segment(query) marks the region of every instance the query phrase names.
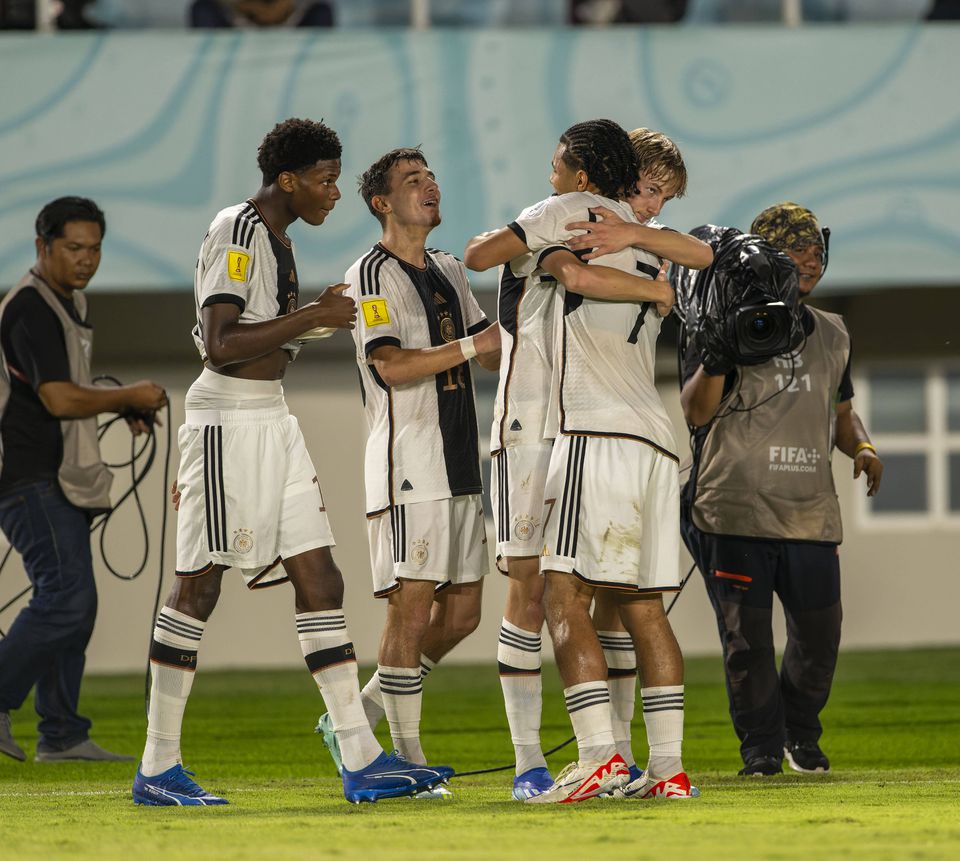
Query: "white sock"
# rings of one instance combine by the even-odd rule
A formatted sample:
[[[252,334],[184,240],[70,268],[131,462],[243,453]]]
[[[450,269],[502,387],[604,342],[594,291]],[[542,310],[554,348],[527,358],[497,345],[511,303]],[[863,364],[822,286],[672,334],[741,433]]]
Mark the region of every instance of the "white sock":
[[[146,742],[140,772],[146,776],[155,776],[182,762],[180,750],[180,741],[184,711],[191,690],[197,663],[197,653],[205,626],[204,622],[164,606],[157,617],[150,652],[151,688]]]
[[[597,633],[608,669],[608,682],[611,705],[612,729],[617,751],[623,758],[628,766],[636,765],[631,745],[631,725],[635,709],[637,670],[635,653],[632,639],[628,633],[617,631],[598,631]]]
[[[644,717],[649,747],[649,759],[647,770],[652,777],[661,778],[670,778],[683,770],[681,757],[683,732],[684,708],[684,685],[641,688]]]
[[[422,700],[422,676],[420,667],[392,667],[380,665],[378,669],[379,683],[385,711],[394,745],[401,755],[413,763],[423,765],[427,763],[422,750],[419,734]]]
[[[378,674],[374,673],[363,688],[361,693],[363,708],[370,726],[373,731],[385,715]],[[421,653],[421,676],[424,680],[438,663]]]
[[[546,766],[541,747],[540,737],[542,702],[541,651],[541,633],[524,630],[514,625],[504,618],[500,630],[497,656],[500,680],[511,737],[515,750],[516,767],[515,774],[520,775],[531,769]]]
[[[565,702],[578,743],[580,762],[608,762],[616,752],[612,731],[609,693],[606,680],[581,683],[564,689]]]
[[[344,768],[349,771],[357,771],[372,763],[383,751],[370,729],[361,704],[356,658],[353,645],[350,641],[342,609],[296,614],[296,627],[304,659],[319,688],[337,736]]]

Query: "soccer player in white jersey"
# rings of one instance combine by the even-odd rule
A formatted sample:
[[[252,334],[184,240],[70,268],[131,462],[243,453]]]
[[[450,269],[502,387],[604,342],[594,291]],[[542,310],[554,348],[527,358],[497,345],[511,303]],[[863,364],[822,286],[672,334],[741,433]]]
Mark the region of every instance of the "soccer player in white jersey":
[[[607,662],[614,736],[618,750],[630,766],[633,781],[641,775],[634,763],[630,729],[635,709],[637,652],[641,653],[640,664],[648,668],[642,681],[641,694],[646,724],[653,723],[658,742],[651,755],[680,753],[683,707],[676,688],[683,678],[682,655],[663,612],[662,602],[653,597],[641,607],[648,616],[641,629],[644,638],[634,643],[623,625],[615,602],[607,591],[598,591],[592,616]],[[569,230],[582,231],[568,241],[568,246],[587,261],[634,246],[656,251],[663,257],[696,270],[712,263],[712,250],[703,242],[664,227],[656,221],[668,201],[684,195],[687,185],[687,169],[678,146],[663,133],[639,127],[628,133],[639,163],[640,175],[635,191],[626,198],[640,224],[624,220],[604,206],[592,209],[595,220],[582,220],[566,225]],[[687,797],[684,789],[672,785],[659,788],[653,783],[630,797],[654,797],[664,793],[669,797]]]
[[[473,239],[464,258],[472,268],[482,269],[509,260],[501,276],[501,324],[505,330],[504,359],[493,433],[497,498],[498,551],[508,562],[510,578],[507,607],[500,638],[499,661],[506,704],[517,755],[514,797],[531,798],[550,785],[539,743],[540,695],[540,629],[543,619],[541,589],[534,554],[542,546],[539,514],[543,499],[544,468],[554,430],[549,426],[545,387],[551,372],[553,343],[549,309],[553,290],[543,290],[544,277],[520,280],[518,273],[564,264],[570,271],[557,273],[571,295],[584,274],[598,275],[567,252],[552,253],[572,235],[564,223],[578,218],[594,220],[588,209],[601,205],[620,212],[624,219],[636,221],[629,207],[618,201],[600,202],[601,198],[581,192],[600,191],[617,198],[636,183],[638,167],[625,132],[611,121],[596,121],[571,127],[563,136],[553,159],[551,182],[558,192],[580,192],[550,199],[527,210],[509,227]],[[677,234],[661,239],[663,253],[696,265],[703,256],[702,243]],[[646,282],[647,295],[631,296],[622,292],[617,298],[659,303],[664,313],[673,297],[668,286]],[[648,277],[658,274],[657,258],[645,254],[609,262],[632,271],[643,270]],[[597,753],[581,743],[581,759],[591,759]],[[567,308],[582,303],[581,296],[566,296]],[[585,723],[586,714],[573,718],[575,726]],[[582,791],[570,793],[570,798],[589,797]],[[517,439],[526,428],[527,440]]]
[[[355,655],[342,612],[343,580],[330,552],[333,541],[317,477],[296,419],[286,409],[281,383],[286,367],[300,349],[298,338],[316,327],[353,329],[356,304],[343,294],[345,283],[328,288],[317,301],[298,309],[299,280],[287,228],[299,218],[312,225],[322,225],[338,201],[341,147],[337,134],[321,123],[291,118],[275,127],[262,141],[257,155],[264,182],[253,198],[217,213],[203,241],[195,277],[197,320],[194,337],[205,367],[186,395],[186,422],[180,429],[179,503],[176,582],[157,619],[150,654],[152,681],[146,745],[133,786],[134,802],[154,806],[198,806],[226,804],[226,800],[203,790],[182,767],[180,740],[183,714],[192,685],[200,640],[219,596],[223,570],[237,567],[253,589],[289,580],[295,591],[296,625],[304,658],[331,715],[344,760],[344,796],[351,801],[370,801],[428,790],[452,775],[452,769],[424,767],[384,753],[370,730],[361,703]]]
[[[440,189],[420,149],[406,148],[388,152],[361,176],[360,193],[383,229],[382,239],[350,268],[345,278],[359,310],[354,339],[369,432],[365,458],[366,499],[374,594],[389,601],[377,672],[364,691],[364,703],[372,726],[385,713],[396,749],[413,762],[424,762],[419,733],[423,674],[479,624],[483,578],[490,566],[482,507],[477,423],[470,358],[491,371],[500,367],[499,327],[490,325],[471,292],[463,264],[453,255],[425,247],[428,234],[440,223]]]

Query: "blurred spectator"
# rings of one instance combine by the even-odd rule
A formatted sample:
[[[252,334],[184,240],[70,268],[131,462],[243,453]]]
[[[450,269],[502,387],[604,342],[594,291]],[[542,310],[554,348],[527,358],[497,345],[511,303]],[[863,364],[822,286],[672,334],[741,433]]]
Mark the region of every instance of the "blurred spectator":
[[[94,0],[60,0],[51,4],[50,10],[54,26],[60,30],[75,30],[94,29],[101,26],[86,17],[84,10]],[[0,0],[0,29],[34,30],[37,26],[37,0]]]
[[[685,16],[688,0],[570,0],[569,11],[569,20],[571,24],[603,25],[627,23],[676,23]]]
[[[299,2],[295,0],[194,0],[189,9],[189,22],[192,27],[206,28],[255,27],[290,26],[303,27],[332,27],[334,23],[333,2]]]
[[[960,0],[934,0],[932,7],[927,15],[927,20],[935,21],[940,20],[960,20]]]

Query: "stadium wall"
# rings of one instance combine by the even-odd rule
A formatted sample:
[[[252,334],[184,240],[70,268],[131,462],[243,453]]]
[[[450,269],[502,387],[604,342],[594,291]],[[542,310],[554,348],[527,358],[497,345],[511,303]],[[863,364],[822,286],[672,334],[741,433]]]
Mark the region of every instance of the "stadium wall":
[[[550,156],[560,130],[590,114],[663,130],[680,144],[691,172],[690,194],[670,206],[669,222],[684,229],[707,222],[747,227],[753,215],[771,202],[795,197],[819,213],[835,234],[830,289],[910,283],[954,284],[960,263],[960,101],[944,97],[942,83],[960,79],[958,26],[657,28],[473,30],[363,30],[242,32],[142,32],[0,37],[0,80],[22,82],[5,90],[0,109],[0,282],[13,283],[32,259],[32,221],[41,204],[67,191],[95,197],[109,215],[111,240],[98,280],[99,289],[182,289],[189,285],[199,240],[215,210],[248,196],[257,184],[256,147],[271,124],[292,114],[326,119],[344,138],[344,200],[320,238],[295,227],[301,270],[312,284],[337,280],[376,233],[376,224],[351,192],[352,179],[384,151],[399,145],[422,144],[445,192],[444,223],[434,238],[440,247],[462,248],[466,237],[511,220],[522,207],[547,195]]]
[[[434,242],[457,252],[471,234],[511,220],[521,207],[547,193],[548,156],[561,129],[589,113],[667,130],[682,146],[692,176],[689,198],[671,203],[665,221],[683,229],[709,221],[745,225],[767,203],[792,197],[815,209],[835,233],[829,274],[817,292],[846,315],[854,336],[858,409],[868,368],[892,362],[925,368],[959,368],[957,343],[960,105],[937,94],[937,82],[958,78],[960,28],[767,29],[385,33],[151,34],[0,38],[0,76],[29,84],[7,89],[0,105],[0,283],[13,284],[32,261],[32,221],[43,202],[65,193],[91,194],[106,209],[109,225],[103,265],[90,291],[97,334],[96,366],[127,381],[152,377],[168,387],[174,432],[182,419],[183,394],[199,368],[189,335],[194,315],[190,284],[197,248],[213,212],[256,188],[255,150],[268,126],[291,113],[326,118],[345,138],[344,199],[322,232],[295,228],[301,276],[312,286],[334,281],[377,235],[375,223],[351,191],[351,178],[383,151],[400,143],[423,143],[444,189],[444,222]],[[955,559],[960,515],[876,522],[866,516],[844,457],[834,464],[846,531],[843,555],[846,648],[960,643],[954,612],[960,601]],[[314,344],[290,370],[286,386],[291,407],[299,415],[330,506],[352,633],[362,659],[374,660],[384,607],[371,598],[361,479],[363,422],[349,338]],[[247,595],[238,577],[228,576],[200,658],[205,667],[299,666],[302,662],[292,621],[292,591],[285,587]],[[145,663],[157,575],[155,547],[149,568],[137,581],[122,584],[97,563],[102,606],[87,662],[92,671],[137,671]],[[671,616],[687,653],[717,652],[715,624],[700,581],[693,580]],[[504,580],[493,573],[487,581],[483,624],[451,659],[493,662]],[[106,543],[115,565],[135,568],[141,551],[135,514],[127,509],[111,527]],[[685,450],[670,346],[663,344],[661,387]],[[153,537],[159,527],[163,476],[156,466],[142,497]],[[0,576],[0,607],[27,582],[15,557]],[[106,442],[110,459],[120,460],[129,445],[121,433]],[[174,544],[171,521],[162,594],[171,586]],[[623,58],[614,77],[606,60],[601,81],[593,61],[598,56]],[[947,440],[960,459],[960,434]],[[0,615],[2,628],[11,622],[15,607]],[[481,295],[492,317],[494,295]]]

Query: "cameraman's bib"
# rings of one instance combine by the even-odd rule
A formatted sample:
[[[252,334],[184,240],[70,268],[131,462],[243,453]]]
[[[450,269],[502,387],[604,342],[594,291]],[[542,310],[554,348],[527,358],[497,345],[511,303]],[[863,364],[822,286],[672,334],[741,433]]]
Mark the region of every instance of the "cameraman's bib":
[[[841,516],[830,465],[835,433],[835,400],[850,353],[850,339],[841,317],[810,308],[816,323],[801,352],[755,366],[739,366],[740,384],[722,404],[699,453],[692,517],[695,526],[708,533],[769,539],[840,543],[842,536]]]

